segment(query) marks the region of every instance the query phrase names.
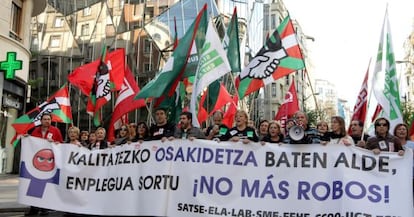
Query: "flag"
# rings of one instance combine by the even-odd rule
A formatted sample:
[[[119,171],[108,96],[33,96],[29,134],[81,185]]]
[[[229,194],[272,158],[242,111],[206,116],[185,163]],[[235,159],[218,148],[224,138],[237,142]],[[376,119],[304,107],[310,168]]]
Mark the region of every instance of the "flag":
[[[115,106],[113,111],[109,127],[108,134],[108,141],[113,141],[115,137],[114,131],[117,127],[115,126],[123,124],[118,124],[121,120],[123,116],[134,110],[142,107],[146,105],[145,101],[144,99],[134,100],[135,95],[139,92],[139,88],[130,69],[127,67],[125,71],[125,75],[123,84],[116,100]]]
[[[358,120],[363,122],[364,123],[366,119],[367,111],[368,99],[367,101],[368,95],[368,82],[369,66],[371,61],[369,61],[368,70],[367,68],[366,74],[362,83],[362,85],[360,91],[358,95],[358,98],[354,107],[353,111],[353,115],[350,121],[354,120]],[[348,131],[349,134],[351,134],[351,126],[349,126]]]
[[[383,110],[379,116],[388,119],[390,122],[390,132],[392,132],[395,126],[399,123],[403,123],[403,119],[401,106],[399,93],[398,80],[396,72],[396,68],[392,43],[390,27],[388,17],[388,12],[386,11],[382,28],[378,51],[377,56],[376,63],[373,75],[373,90],[376,100]]]
[[[414,116],[411,121],[411,123],[409,131],[409,137],[412,141],[414,138],[413,139],[414,136]]]
[[[259,52],[242,71],[236,79],[236,86],[239,93],[239,97],[243,97],[278,79],[298,70],[304,68],[304,62],[292,23],[288,15],[273,33]]]
[[[173,95],[180,80],[182,80],[188,58],[191,52],[192,46],[196,35],[205,35],[205,31],[207,27],[207,5],[204,5],[203,9],[199,13],[196,19],[185,34],[181,39],[178,44],[171,57],[169,58],[161,72],[153,79],[142,88],[135,98],[148,98],[152,97],[157,98],[163,95],[168,94],[169,96]]]
[[[343,101],[339,99],[337,99],[338,117],[339,116],[345,119],[345,109],[343,103]]]
[[[16,119],[12,125],[16,132],[16,135],[20,135],[25,134],[31,129],[37,126],[41,126],[41,117],[43,113],[50,113],[52,117],[52,122],[56,122],[65,123],[69,124],[72,123],[72,114],[69,96],[68,91],[68,85],[64,84],[66,85],[63,86],[49,98],[44,102],[24,115]],[[15,144],[16,136],[12,139],[11,143]]]
[[[278,111],[275,117],[275,120],[279,120],[281,123],[282,128],[284,128],[286,123],[287,119],[291,118],[295,113],[295,112],[299,111],[299,105],[298,101],[297,94],[294,82],[292,82],[288,91],[285,96],[285,99],[281,106],[280,106]]]
[[[236,112],[237,112],[238,100],[238,96],[236,95],[232,97],[234,98],[233,99],[225,113],[223,117],[223,121],[222,121],[224,125],[225,125],[229,128],[233,127],[233,124]]]
[[[174,15],[174,27],[175,33],[174,37],[173,50],[175,50],[178,45],[178,36],[177,29],[176,18]]]
[[[120,90],[122,86],[123,82],[124,73],[125,65],[124,61],[125,55],[125,50],[122,48],[109,53],[106,56],[103,52],[102,58],[76,68],[73,72],[68,75],[68,79],[70,83],[81,90],[84,95],[89,96],[92,90],[95,80],[96,75],[99,69],[97,68],[101,65],[102,59],[106,62],[107,67],[110,71],[109,72],[110,80],[113,84],[112,85],[114,90]]]
[[[171,96],[165,95],[161,96],[161,97],[156,99],[154,104],[154,108],[163,108],[167,110],[168,116],[168,122],[173,123],[178,123],[179,121],[180,115],[183,110],[183,100],[181,99],[185,99],[186,95],[185,86],[183,82],[179,82],[174,92]]]
[[[234,72],[240,72],[241,70],[241,63],[240,50],[238,24],[237,8],[235,7],[234,6],[234,11],[229,25],[227,29],[226,33],[223,39],[223,46],[225,50],[227,53],[227,58],[232,61],[230,61],[231,71]]]
[[[192,92],[190,104],[190,111],[194,114],[198,114],[198,108],[197,104],[200,94],[212,83],[227,73],[231,71],[230,65],[227,59],[226,54],[220,41],[220,39],[215,29],[211,20],[209,21],[207,30],[206,37],[204,44],[202,48],[200,56],[200,60],[195,75]],[[193,126],[199,127],[200,125],[197,118],[193,118]]]
[[[88,100],[87,109],[88,114],[94,116],[94,122],[95,126],[101,125],[100,109],[110,100],[112,91],[121,89],[123,82],[125,72],[125,50],[121,48],[107,54],[105,45],[102,53],[101,58],[91,63],[76,68],[72,73],[67,76],[71,84],[79,88],[83,94],[89,96]]]
[[[214,81],[204,92],[204,93],[201,98],[198,105],[198,112],[190,111],[194,114],[197,114],[198,123],[200,124],[204,122],[208,119],[208,116],[212,116],[215,111],[219,110],[223,107],[230,102],[233,102],[232,96],[230,95],[226,89],[223,84],[222,84],[218,81]]]

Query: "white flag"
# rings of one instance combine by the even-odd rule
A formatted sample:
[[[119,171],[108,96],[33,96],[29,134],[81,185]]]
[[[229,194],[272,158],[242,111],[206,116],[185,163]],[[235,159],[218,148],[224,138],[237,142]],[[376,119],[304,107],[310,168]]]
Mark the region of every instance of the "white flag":
[[[400,101],[398,78],[396,72],[396,67],[390,31],[390,27],[388,19],[388,13],[386,12],[384,19],[383,27],[381,33],[376,63],[373,76],[373,88],[374,94],[378,102],[382,108],[382,112],[379,117],[384,117],[390,121],[390,132],[393,132],[395,125],[399,123],[403,123],[402,111]]]
[[[199,123],[196,116],[198,109],[198,99],[200,95],[210,84],[224,75],[230,71],[230,65],[227,58],[219,37],[215,29],[211,20],[210,19],[208,25],[205,42],[201,51],[199,62],[195,76],[190,104],[190,110],[193,115],[193,126],[199,127]]]

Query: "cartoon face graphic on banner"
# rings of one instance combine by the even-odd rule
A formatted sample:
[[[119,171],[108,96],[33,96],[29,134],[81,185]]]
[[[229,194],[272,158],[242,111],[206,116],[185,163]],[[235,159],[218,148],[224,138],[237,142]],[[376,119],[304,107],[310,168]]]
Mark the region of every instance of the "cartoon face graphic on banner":
[[[35,197],[42,198],[47,184],[49,183],[58,185],[59,183],[60,170],[55,167],[55,158],[52,149],[48,148],[43,148],[34,153],[31,163],[23,161],[21,163],[20,173],[20,177],[30,179],[30,183],[28,187],[26,195]]]
[[[34,155],[32,163],[34,167],[40,171],[43,171],[48,172],[54,169],[55,166],[54,157],[53,153],[51,149],[43,149],[39,151]]]

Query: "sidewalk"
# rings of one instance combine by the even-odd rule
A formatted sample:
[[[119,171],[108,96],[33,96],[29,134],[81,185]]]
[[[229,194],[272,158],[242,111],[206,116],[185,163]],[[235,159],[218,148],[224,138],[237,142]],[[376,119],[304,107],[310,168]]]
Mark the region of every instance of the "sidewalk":
[[[0,213],[15,212],[23,212],[29,208],[29,206],[21,204],[20,205],[17,201],[18,188],[19,182],[18,175],[16,174],[0,174]]]

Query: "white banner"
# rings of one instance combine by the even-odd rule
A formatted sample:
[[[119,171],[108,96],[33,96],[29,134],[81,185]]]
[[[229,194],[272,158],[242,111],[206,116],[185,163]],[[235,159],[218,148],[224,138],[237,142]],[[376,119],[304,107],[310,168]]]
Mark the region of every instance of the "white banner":
[[[92,151],[69,144],[57,144],[33,137],[22,138],[21,169],[19,192],[19,203],[68,212],[102,215],[140,215],[163,216],[250,216],[261,217],[265,216],[280,217],[371,217],[390,216],[413,217],[412,173],[413,155],[410,149],[401,157],[394,153],[384,153],[380,155],[373,155],[371,151],[334,144],[324,146],[316,144],[310,145],[286,145],[268,144],[264,146],[257,143],[247,145],[239,143],[202,140],[191,141],[178,139],[173,141],[154,141],[125,145],[110,149]]]

